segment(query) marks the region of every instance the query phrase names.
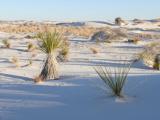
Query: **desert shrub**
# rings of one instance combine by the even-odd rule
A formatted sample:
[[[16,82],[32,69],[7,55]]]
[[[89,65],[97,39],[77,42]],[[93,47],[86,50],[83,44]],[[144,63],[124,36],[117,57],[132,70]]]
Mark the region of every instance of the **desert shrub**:
[[[158,68],[155,66],[158,66],[158,62],[157,64],[159,58],[156,58],[159,56],[160,52],[160,43],[158,42],[154,42],[150,43],[150,44],[145,46],[144,50],[140,55],[140,57],[144,62],[146,64],[149,66],[153,67],[154,68]]]
[[[48,32],[40,33],[38,34],[40,41],[41,39],[41,44],[39,44],[40,50],[46,54],[47,56],[46,61],[45,59],[45,63],[41,72],[39,76],[43,81],[47,80],[48,79],[59,79],[58,64],[57,60],[56,59],[57,55],[56,57],[56,50],[62,46],[63,41],[62,37],[59,33],[55,31],[56,32]]]
[[[112,41],[110,40],[115,40],[116,42],[116,40],[120,41],[124,39],[125,38],[127,38],[127,35],[125,30],[121,29],[112,29],[112,30],[109,35],[109,40]]]
[[[96,32],[92,35],[91,40],[98,43],[98,42],[102,42],[107,41],[107,40],[109,37],[108,33],[105,31],[100,31]]]
[[[149,33],[144,33],[146,32],[143,33],[139,33],[129,34],[129,36],[141,39],[160,39],[160,34],[158,33],[153,33],[155,34]]]
[[[59,52],[58,57],[57,55],[57,60],[63,62],[64,62],[68,61],[69,57],[70,44],[69,43],[67,39],[66,38],[63,42],[61,49]]]
[[[111,70],[111,68],[107,66],[106,67],[102,66],[95,67],[95,70],[101,79],[102,81],[103,79],[103,81],[107,87],[108,88],[111,90],[114,95],[119,97],[123,97],[122,91],[126,82],[128,74],[130,70],[132,63],[125,63],[121,66],[123,67],[116,67],[112,69],[114,70]]]
[[[10,44],[9,40],[6,39],[2,41],[3,44],[5,48],[10,48],[11,46],[11,42]]]
[[[109,42],[109,43],[113,41],[121,41],[125,39],[126,38],[127,38],[126,30],[124,29],[123,29],[119,28],[121,29],[117,28],[118,29],[104,28],[106,29],[101,29],[96,31],[91,37],[91,41],[96,42]]]

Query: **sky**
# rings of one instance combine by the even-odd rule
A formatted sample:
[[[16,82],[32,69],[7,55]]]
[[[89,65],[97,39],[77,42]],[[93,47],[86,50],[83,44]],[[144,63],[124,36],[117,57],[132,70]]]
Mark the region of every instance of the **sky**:
[[[102,20],[113,20],[117,17],[121,17],[125,19],[135,19],[133,18],[146,19],[159,18],[160,16],[160,0],[1,0],[0,3],[0,20],[43,20],[64,21],[81,21]]]

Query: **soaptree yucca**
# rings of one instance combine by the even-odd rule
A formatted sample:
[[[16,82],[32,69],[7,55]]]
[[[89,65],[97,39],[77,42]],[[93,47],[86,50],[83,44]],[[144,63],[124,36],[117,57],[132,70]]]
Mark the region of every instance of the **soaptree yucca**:
[[[45,61],[45,63],[41,72],[39,76],[39,78],[43,81],[47,80],[48,79],[59,79],[58,64],[57,60],[56,59],[57,55],[56,57],[56,50],[61,47],[61,46],[63,42],[62,36],[58,33],[56,31],[54,32],[48,32],[40,33],[37,35],[38,37],[41,41],[40,45],[39,46],[41,51],[45,53],[47,57]]]
[[[115,96],[121,97],[123,96],[122,93],[123,88],[127,79],[128,74],[130,70],[131,64],[131,63],[127,64],[123,64],[122,67],[116,67],[111,69],[110,67],[103,67],[101,66],[95,67],[95,70],[99,76],[104,82],[106,86],[110,89]]]

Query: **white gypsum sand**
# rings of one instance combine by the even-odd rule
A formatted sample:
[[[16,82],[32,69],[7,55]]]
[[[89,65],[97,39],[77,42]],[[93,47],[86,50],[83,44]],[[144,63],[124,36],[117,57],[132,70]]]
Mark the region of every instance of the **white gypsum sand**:
[[[25,39],[19,34],[0,33],[0,41],[11,36],[17,36],[17,39],[10,39],[11,45],[11,49],[1,48],[0,53],[1,54],[0,61],[0,120],[30,120],[34,119],[41,120],[82,120],[107,120],[105,119],[113,120],[117,119],[130,120],[149,120],[153,119],[156,120],[160,119],[159,113],[160,109],[159,105],[160,97],[159,93],[160,87],[160,72],[152,69],[146,66],[140,61],[133,64],[130,71],[127,82],[124,89],[125,98],[119,98],[113,97],[111,93],[106,88],[102,80],[98,76],[94,70],[93,67],[98,65],[111,66],[111,68],[118,66],[118,63],[127,60],[132,60],[136,55],[142,51],[142,46],[148,42],[144,40],[143,44],[119,43],[102,43],[96,44],[88,40],[90,39],[74,38],[70,38],[70,48],[69,61],[64,63],[60,63],[60,80],[56,81],[52,80],[41,83],[35,84],[32,79],[40,73],[45,55],[38,50],[34,50],[33,52],[27,52],[27,43],[31,42],[36,45],[38,41],[30,39]],[[15,67],[10,61],[14,55],[19,59],[19,67]],[[90,48],[94,48],[98,49],[98,54],[93,54]],[[32,65],[27,66],[30,59],[32,59]],[[35,57],[32,57],[34,53]]]

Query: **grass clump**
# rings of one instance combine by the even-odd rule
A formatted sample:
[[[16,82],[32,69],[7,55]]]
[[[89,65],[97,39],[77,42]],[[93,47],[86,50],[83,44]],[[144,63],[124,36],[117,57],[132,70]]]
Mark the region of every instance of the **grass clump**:
[[[123,97],[122,92],[123,89],[127,79],[128,74],[130,70],[132,63],[126,64],[126,63],[121,66],[123,67],[117,67],[113,68],[113,69],[112,71],[110,67],[103,67],[101,66],[95,67],[95,70],[101,79],[102,81],[103,79],[103,81],[108,88],[109,86],[109,88],[115,96],[119,97]]]
[[[30,52],[34,51],[36,47],[35,47],[33,43],[29,42],[27,46],[27,51]]]
[[[60,51],[58,56],[57,57],[58,60],[62,62],[64,62],[68,61],[69,57],[70,46],[69,48],[70,45],[67,39],[66,38],[63,42],[62,47]]]
[[[14,55],[11,59],[11,64],[12,62],[15,66],[16,64],[16,67],[19,67],[20,66],[19,62],[19,58],[15,56]]]
[[[146,65],[155,69],[159,70],[160,58],[159,56],[160,52],[160,43],[158,42],[153,42],[149,44],[144,47],[144,51],[140,54],[140,58],[143,60]]]
[[[10,48],[11,46],[11,42],[10,44],[9,40],[6,39],[2,41],[3,44],[5,48]]]
[[[56,57],[56,50],[62,46],[63,41],[62,37],[59,33],[55,31],[56,32],[46,32],[40,33],[39,32],[38,37],[41,41],[41,44],[39,46],[40,50],[45,53],[47,57],[46,58],[45,63],[41,72],[39,76],[42,80],[43,81],[47,80],[48,79],[59,79],[58,63],[56,59],[57,55]]]

